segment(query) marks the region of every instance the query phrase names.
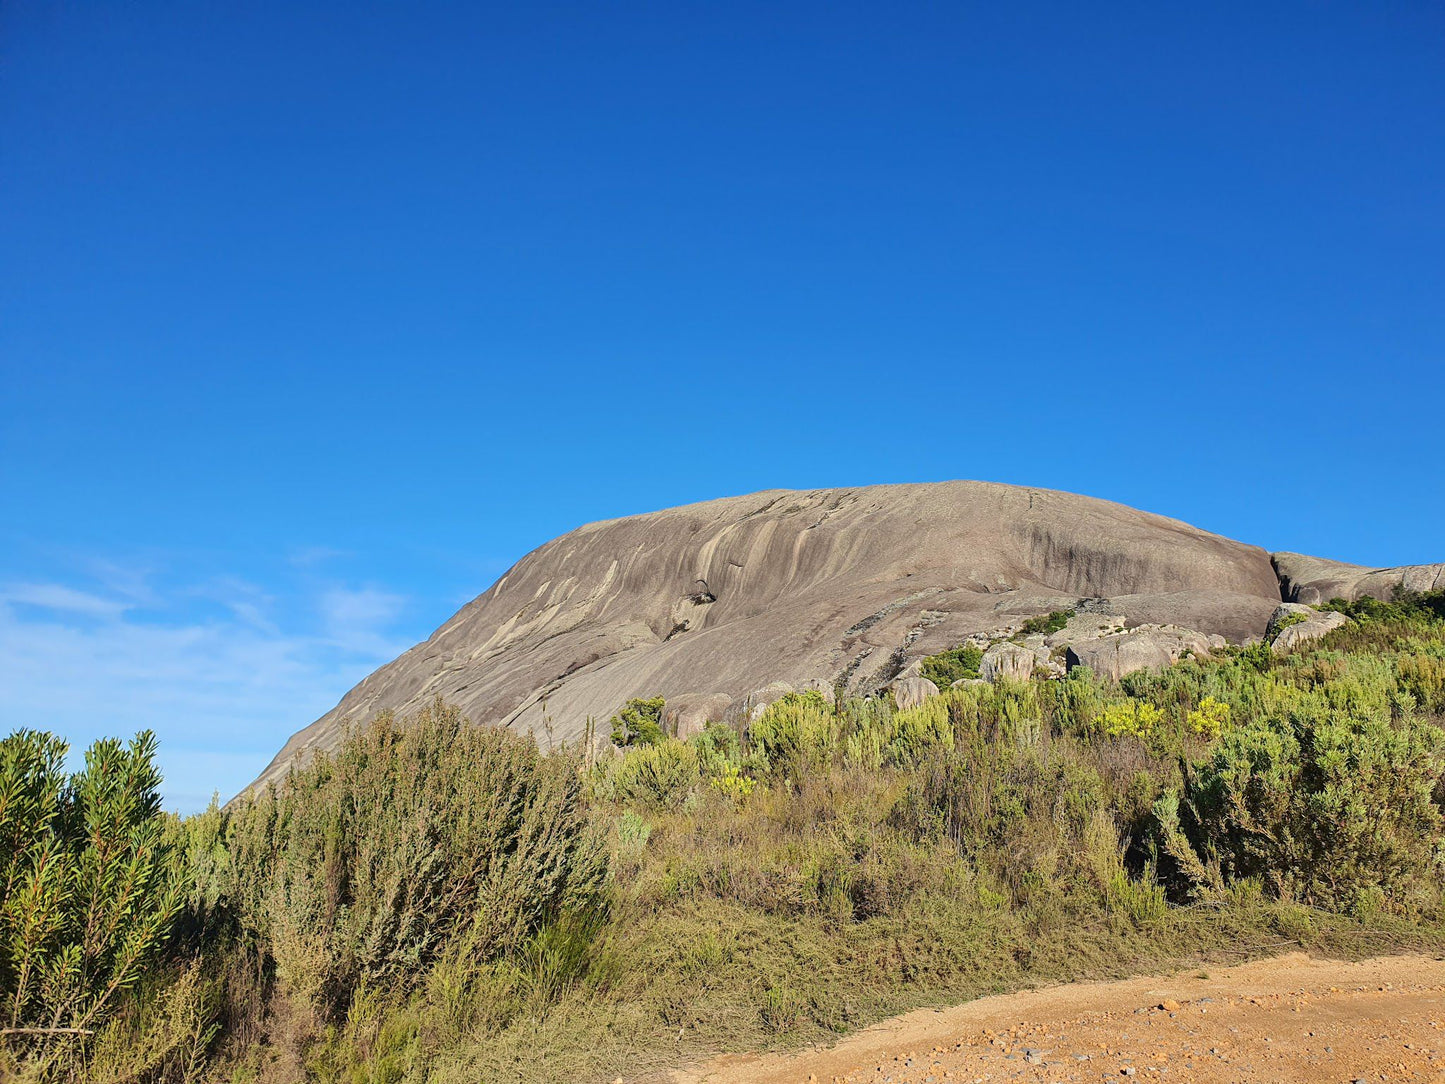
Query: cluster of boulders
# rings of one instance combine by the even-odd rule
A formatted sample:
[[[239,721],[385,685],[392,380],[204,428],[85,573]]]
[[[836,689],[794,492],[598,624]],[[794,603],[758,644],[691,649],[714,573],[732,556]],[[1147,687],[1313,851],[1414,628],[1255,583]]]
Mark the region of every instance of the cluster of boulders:
[[[979,678],[959,681],[953,685],[1027,680],[1036,675],[1060,677],[1076,667],[1088,667],[1094,674],[1116,680],[1134,671],[1165,668],[1187,657],[1203,657],[1226,646],[1226,638],[1175,625],[1142,624],[1129,628],[1123,614],[1080,612],[1071,617],[1063,628],[1053,633],[1021,634],[1018,626],[1006,627],[970,638],[983,651]],[[1276,653],[1284,653],[1318,639],[1349,621],[1345,615],[1294,603],[1283,603],[1275,610],[1264,639]],[[912,661],[888,686],[899,709],[913,708],[942,691],[922,675],[923,658]]]

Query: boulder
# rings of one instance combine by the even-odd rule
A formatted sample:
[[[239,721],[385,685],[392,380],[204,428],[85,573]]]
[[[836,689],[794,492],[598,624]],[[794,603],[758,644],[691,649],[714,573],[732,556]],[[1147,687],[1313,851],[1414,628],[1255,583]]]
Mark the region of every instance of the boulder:
[[[896,707],[901,710],[907,710],[919,706],[927,700],[939,694],[939,688],[931,681],[918,676],[906,676],[897,679],[889,685]]]
[[[1271,618],[1265,637],[1275,654],[1282,654],[1308,643],[1319,640],[1332,630],[1348,623],[1348,618],[1343,614],[1333,611],[1318,611],[1309,606],[1295,603],[1282,603],[1276,610]]]
[[[746,707],[746,716],[749,721],[755,720],[774,702],[797,690],[789,682],[775,681],[761,688],[753,690],[744,700]]]
[[[685,694],[668,701],[664,711],[664,728],[680,738],[686,738],[701,732],[710,721],[725,721],[728,717],[733,698],[725,693],[709,694]]]
[[[1037,660],[1034,650],[1007,641],[990,646],[984,653],[980,668],[981,677],[990,682],[996,682],[1000,680],[1025,681],[1032,675]]]
[[[1176,662],[1187,654],[1208,655],[1210,647],[1208,637],[1196,631],[1172,626],[1142,626],[1133,630],[1068,645],[1066,660],[1068,669],[1086,665],[1098,676],[1116,679],[1135,671],[1147,669],[1162,669]]]

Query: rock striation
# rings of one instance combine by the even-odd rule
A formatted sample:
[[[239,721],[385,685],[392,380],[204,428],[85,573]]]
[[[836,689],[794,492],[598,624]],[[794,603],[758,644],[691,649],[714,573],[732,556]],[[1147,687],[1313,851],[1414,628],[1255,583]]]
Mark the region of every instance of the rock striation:
[[[1018,628],[1027,617],[1073,607],[1079,614],[1063,635],[1021,638],[1021,651],[996,652],[989,668],[996,673],[1061,672],[1067,643],[1100,638],[1087,663],[1110,673],[1137,657],[1154,666],[1225,638],[1236,641],[1263,635],[1285,589],[1299,596],[1375,590],[1382,572],[1265,550],[1111,502],[1049,490],[962,482],[755,493],[583,526],[533,551],[423,642],[366,678],[331,711],[290,739],[257,782],[275,779],[300,759],[337,744],[348,727],[390,709],[404,716],[438,696],[460,706],[474,721],[530,733],[543,745],[582,739],[590,716],[605,732],[605,721],[629,696],[665,695],[669,723],[685,733],[709,719],[745,718],[790,689],[869,694],[889,688],[913,701],[935,692],[913,665],[925,655]],[[1388,569],[1413,583],[1430,574]]]

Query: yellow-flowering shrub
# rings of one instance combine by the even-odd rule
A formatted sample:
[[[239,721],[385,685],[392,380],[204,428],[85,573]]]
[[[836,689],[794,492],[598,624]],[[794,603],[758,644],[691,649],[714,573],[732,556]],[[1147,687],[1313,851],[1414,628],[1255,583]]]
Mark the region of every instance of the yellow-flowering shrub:
[[[1211,739],[1217,738],[1230,723],[1232,712],[1229,704],[1218,700],[1212,696],[1206,696],[1200,702],[1197,708],[1187,713],[1186,720],[1187,724],[1192,731]]]
[[[743,802],[754,790],[757,784],[757,779],[743,774],[737,763],[723,762],[718,773],[709,780],[710,786],[739,803]]]
[[[1112,737],[1129,735],[1138,737],[1149,733],[1163,718],[1162,711],[1150,703],[1130,698],[1126,700],[1105,705],[1094,723],[1098,730]]]

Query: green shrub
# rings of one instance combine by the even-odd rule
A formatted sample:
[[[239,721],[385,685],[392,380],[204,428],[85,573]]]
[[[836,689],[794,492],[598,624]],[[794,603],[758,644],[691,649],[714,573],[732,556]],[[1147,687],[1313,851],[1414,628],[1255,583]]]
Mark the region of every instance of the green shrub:
[[[955,700],[950,694],[931,698],[913,708],[895,712],[888,721],[886,735],[888,759],[896,765],[913,765],[938,748],[951,749],[954,744],[954,733],[951,721],[950,706]]]
[[[620,748],[655,744],[663,740],[665,736],[661,725],[665,702],[663,697],[649,699],[637,698],[629,699],[621,710],[609,720],[612,744]]]
[[[1076,611],[1070,608],[1062,610],[1053,611],[1046,615],[1042,615],[1027,619],[1020,628],[1020,635],[1034,635],[1038,634],[1047,635],[1060,631],[1065,628],[1069,620],[1075,616]]]
[[[1441,812],[1433,798],[1445,769],[1445,732],[1408,710],[1393,718],[1388,712],[1351,715],[1300,696],[1291,712],[1254,719],[1225,733],[1212,756],[1201,765],[1188,792],[1198,820],[1200,850],[1217,858],[1229,879],[1258,879],[1279,895],[1326,907],[1352,908],[1363,895],[1375,894],[1397,909],[1407,909],[1438,890],[1438,859],[1443,842]]]
[[[1366,595],[1350,602],[1342,598],[1334,598],[1319,608],[1341,612],[1358,622],[1375,623],[1389,623],[1431,621],[1436,622],[1445,621],[1445,590],[1426,592],[1411,592],[1397,585],[1390,601],[1382,601]]]
[[[831,764],[839,748],[840,728],[837,713],[820,692],[810,691],[802,693],[790,693],[769,705],[750,726],[748,736],[774,774],[796,778],[803,774]]]
[[[236,875],[232,890],[241,925],[273,962],[282,991],[332,1017],[343,1012],[361,985],[386,982],[406,989],[450,943],[464,943],[470,956],[482,962],[519,949],[541,929],[569,910],[585,909],[600,893],[606,869],[601,840],[583,807],[580,766],[570,754],[541,755],[533,743],[503,730],[470,726],[457,710],[437,703],[402,726],[386,714],[349,736],[333,755],[323,755],[233,811],[229,834]]]
[[[966,644],[959,647],[926,657],[921,662],[921,676],[930,681],[941,690],[946,690],[956,681],[979,678],[983,652],[982,648],[974,644]]]
[[[1269,643],[1261,640],[1247,645],[1239,649],[1237,657],[1246,664],[1258,672],[1265,673],[1269,671],[1274,664],[1275,658]]]
[[[79,1053],[79,1039],[102,1025],[155,960],[170,934],[189,887],[182,867],[174,861],[160,805],[155,735],[144,731],[126,746],[114,738],[97,741],[87,750],[83,769],[68,777],[62,769],[67,743],[49,734],[23,729],[0,741],[0,1020],[9,1029],[69,1029],[46,1033],[18,1031],[2,1038],[12,1057],[30,1061],[40,1073]]]
[[[667,739],[657,744],[640,746],[625,753],[618,766],[614,778],[618,800],[656,808],[668,808],[678,805],[694,791],[701,779],[698,751],[691,744],[675,739]]]

